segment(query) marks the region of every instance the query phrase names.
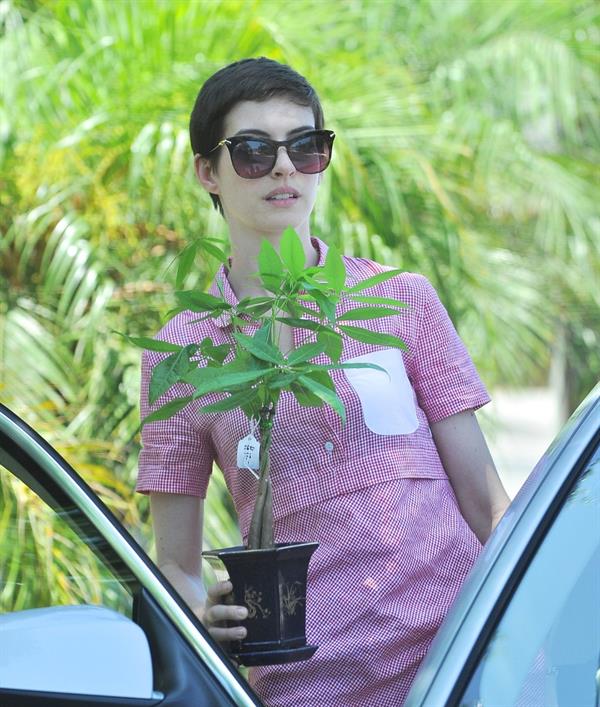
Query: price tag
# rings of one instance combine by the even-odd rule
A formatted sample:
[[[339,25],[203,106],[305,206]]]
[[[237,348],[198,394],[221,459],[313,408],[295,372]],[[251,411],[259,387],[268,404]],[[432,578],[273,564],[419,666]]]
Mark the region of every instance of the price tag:
[[[259,458],[260,448],[260,444],[253,434],[250,434],[239,441],[237,451],[237,466],[242,469],[258,470],[260,465]]]

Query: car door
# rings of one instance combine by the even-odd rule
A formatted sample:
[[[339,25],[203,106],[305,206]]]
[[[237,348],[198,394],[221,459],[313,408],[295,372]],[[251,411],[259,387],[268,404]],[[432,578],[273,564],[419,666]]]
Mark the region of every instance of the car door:
[[[0,703],[5,707],[124,705],[187,707],[261,704],[239,673],[135,541],[86,484],[47,443],[8,409],[0,404]]]
[[[600,448],[596,449],[590,460],[583,468],[565,498],[553,522],[529,563],[493,632],[459,701],[465,707],[481,705],[513,705],[517,707],[598,707],[600,694],[598,681],[600,668]]]
[[[406,700],[405,707],[600,707],[600,383],[573,415],[518,494],[489,541],[438,634]]]

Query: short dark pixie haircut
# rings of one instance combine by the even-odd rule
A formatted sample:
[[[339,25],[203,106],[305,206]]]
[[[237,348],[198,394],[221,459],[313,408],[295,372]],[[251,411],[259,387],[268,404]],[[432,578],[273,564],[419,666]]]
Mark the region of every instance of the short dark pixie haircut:
[[[265,101],[275,97],[284,97],[301,106],[311,107],[314,116],[316,129],[322,129],[324,125],[323,111],[318,97],[315,91],[305,78],[288,66],[264,57],[241,60],[224,67],[211,76],[203,85],[196,99],[190,118],[190,140],[193,153],[209,158],[214,168],[220,152],[209,154],[219,141],[225,137],[222,133],[225,117],[236,104],[243,101]],[[224,213],[218,196],[210,193],[214,206]]]

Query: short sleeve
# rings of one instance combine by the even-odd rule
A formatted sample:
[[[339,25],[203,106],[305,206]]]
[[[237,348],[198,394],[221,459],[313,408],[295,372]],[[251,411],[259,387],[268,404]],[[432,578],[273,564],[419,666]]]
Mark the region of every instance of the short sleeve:
[[[215,455],[210,434],[192,423],[189,418],[189,405],[167,420],[149,423],[142,428],[141,438],[142,446],[139,459],[136,490],[142,493],[157,492],[182,494],[205,497]],[[145,350],[142,355],[141,390],[140,406],[142,419],[152,411],[148,403],[148,388],[152,369],[160,360],[160,355]],[[159,407],[174,398],[190,395],[185,386],[175,385],[152,407]]]
[[[423,276],[418,278],[423,282],[424,295],[422,313],[416,340],[413,350],[409,352],[409,369],[413,386],[420,406],[425,413],[430,424],[462,411],[476,409],[489,402],[490,398],[463,343],[453,325],[434,288]]]

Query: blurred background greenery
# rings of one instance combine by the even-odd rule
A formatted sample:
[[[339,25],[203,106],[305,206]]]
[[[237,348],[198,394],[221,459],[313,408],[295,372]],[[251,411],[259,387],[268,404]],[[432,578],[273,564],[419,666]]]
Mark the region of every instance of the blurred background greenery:
[[[264,55],[290,64],[308,78],[322,97],[328,126],[337,132],[334,160],[323,181],[312,231],[349,254],[365,256],[429,276],[468,345],[487,386],[544,384],[554,359],[569,410],[577,405],[600,375],[600,217],[597,173],[600,142],[599,93],[600,4],[590,0],[295,0],[0,0],[1,109],[0,121],[0,398],[39,430],[79,470],[144,544],[149,544],[148,500],[133,493],[137,456],[139,352],[116,335],[115,330],[145,335],[156,332],[173,304],[174,258],[192,238],[225,238],[225,226],[194,179],[186,123],[200,84],[217,68],[242,57]],[[219,473],[212,477],[205,541],[213,547],[236,543],[236,532]],[[185,286],[207,286],[217,264],[207,255]]]

